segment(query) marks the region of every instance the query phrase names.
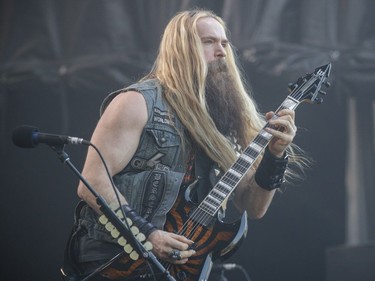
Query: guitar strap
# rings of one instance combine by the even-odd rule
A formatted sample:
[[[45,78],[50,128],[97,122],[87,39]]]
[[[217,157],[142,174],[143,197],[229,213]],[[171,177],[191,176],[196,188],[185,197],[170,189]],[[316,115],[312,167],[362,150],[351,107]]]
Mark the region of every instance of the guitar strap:
[[[206,196],[210,190],[211,190],[212,186],[210,179],[210,172],[212,165],[213,167],[213,162],[200,148],[196,153],[194,166],[195,168],[195,176],[197,181],[195,191],[196,195],[197,203],[200,203]]]

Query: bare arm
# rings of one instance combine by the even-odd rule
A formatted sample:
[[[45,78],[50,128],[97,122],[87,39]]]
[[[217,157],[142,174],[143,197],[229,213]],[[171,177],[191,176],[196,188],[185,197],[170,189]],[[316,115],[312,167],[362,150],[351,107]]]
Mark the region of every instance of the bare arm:
[[[141,134],[147,120],[147,109],[145,101],[141,94],[137,92],[128,92],[123,94],[119,94],[108,106],[98,123],[93,134],[91,141],[101,152],[108,166],[109,171],[112,177],[119,172],[127,165],[137,148]],[[109,203],[116,201],[115,194],[112,187],[103,165],[95,150],[90,147],[87,156],[82,174],[101,196]],[[99,208],[95,201],[95,199],[81,181],[77,191],[79,197],[86,201],[93,209],[100,213]],[[121,196],[122,204],[126,203],[126,199]]]

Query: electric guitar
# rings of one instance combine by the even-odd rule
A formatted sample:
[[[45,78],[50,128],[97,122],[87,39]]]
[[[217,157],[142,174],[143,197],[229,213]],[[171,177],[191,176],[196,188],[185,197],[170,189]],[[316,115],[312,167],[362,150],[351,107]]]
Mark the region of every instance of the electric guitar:
[[[247,218],[245,212],[240,219],[232,223],[224,223],[218,214],[226,201],[233,192],[240,181],[253,165],[273,137],[264,129],[272,125],[267,122],[255,138],[243,151],[236,161],[224,174],[199,205],[192,204],[189,194],[191,189],[187,188],[186,192],[178,197],[174,205],[168,214],[164,230],[182,235],[194,241],[194,249],[196,253],[184,265],[178,265],[162,262],[166,270],[178,281],[186,281],[207,280],[212,266],[212,262],[219,259],[225,259],[231,255],[246,235],[247,231]],[[87,277],[82,281],[92,281],[103,280],[103,277],[112,280],[165,280],[165,276],[161,272],[150,271],[150,266],[141,258],[132,258],[127,252],[122,252]],[[275,112],[277,117],[277,112],[283,109],[295,110],[300,103],[307,102],[320,104],[323,100],[321,95],[326,93],[320,90],[322,85],[329,87],[329,83],[325,81],[329,76],[331,68],[331,63],[317,68],[313,73],[308,73],[289,86],[290,93],[280,106]]]

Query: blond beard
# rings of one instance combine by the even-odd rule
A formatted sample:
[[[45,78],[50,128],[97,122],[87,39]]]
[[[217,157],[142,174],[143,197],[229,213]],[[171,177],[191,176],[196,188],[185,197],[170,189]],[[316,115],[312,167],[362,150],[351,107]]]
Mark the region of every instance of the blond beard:
[[[244,135],[243,130],[243,122],[242,113],[244,109],[240,99],[235,81],[229,72],[225,59],[218,59],[208,64],[208,71],[206,83],[206,101],[210,115],[220,133],[226,136],[233,135],[238,139],[242,139]]]

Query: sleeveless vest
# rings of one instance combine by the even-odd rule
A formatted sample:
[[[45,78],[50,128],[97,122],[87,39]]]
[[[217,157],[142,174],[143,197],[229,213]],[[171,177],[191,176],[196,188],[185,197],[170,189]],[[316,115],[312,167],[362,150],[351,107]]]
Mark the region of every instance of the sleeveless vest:
[[[152,80],[141,82],[109,94],[103,101],[100,111],[101,115],[114,97],[121,93],[132,90],[141,93],[145,99],[148,113],[148,119],[141,136],[138,148],[127,166],[120,172],[113,177],[114,182],[119,190],[126,198],[130,206],[160,229],[162,229],[166,219],[166,215],[173,205],[178,195],[185,171],[185,166],[188,155],[182,148],[180,134],[183,129],[182,125],[175,114],[170,109],[162,96],[162,89],[157,80]],[[81,201],[78,205],[76,210],[75,225],[71,242],[77,257],[77,262],[84,262],[109,259],[119,252],[119,248],[116,239],[112,238],[108,231],[98,222],[98,215],[88,205]]]
[[[120,192],[124,195],[130,206],[134,208],[138,213],[151,222],[158,228],[162,228],[165,222],[166,213],[170,210],[177,197],[184,175],[187,156],[181,146],[181,141],[179,132],[182,132],[183,127],[176,115],[170,109],[165,101],[162,97],[162,90],[160,84],[155,80],[147,80],[147,81],[132,85],[126,88],[110,94],[104,101],[101,108],[101,115],[106,107],[115,96],[122,92],[133,90],[141,93],[145,99],[148,113],[148,120],[145,126],[140,139],[139,146],[129,163],[121,172],[115,175],[113,179]]]

